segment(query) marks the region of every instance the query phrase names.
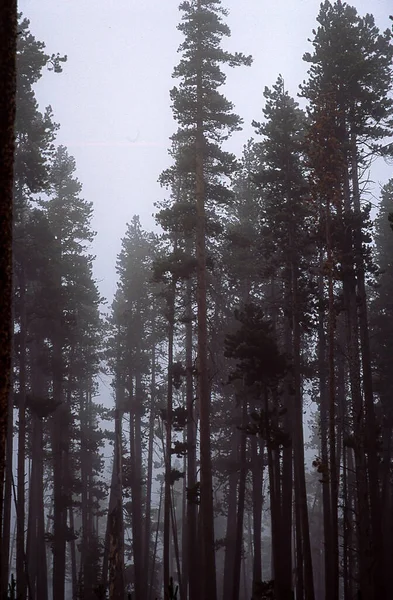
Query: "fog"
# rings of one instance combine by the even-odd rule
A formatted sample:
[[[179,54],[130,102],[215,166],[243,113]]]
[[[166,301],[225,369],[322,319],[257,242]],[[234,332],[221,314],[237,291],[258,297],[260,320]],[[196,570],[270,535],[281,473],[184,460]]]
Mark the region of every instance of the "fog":
[[[168,156],[169,138],[175,131],[168,91],[173,87],[172,71],[178,60],[177,50],[182,38],[176,28],[179,18],[177,0],[114,1],[94,0],[63,1],[39,0],[20,0],[19,9],[30,19],[33,35],[46,43],[48,53],[58,52],[69,57],[61,76],[45,75],[37,87],[37,96],[42,106],[51,105],[60,128],[58,139],[76,158],[78,176],[83,185],[83,197],[94,202],[94,225],[97,235],[93,246],[97,259],[94,267],[102,295],[110,301],[116,288],[115,263],[126,224],[134,214],[140,215],[144,228],[154,227],[154,203],[166,195],[157,182],[159,174],[171,164]],[[283,75],[287,89],[294,97],[306,75],[307,64],[302,61],[303,53],[311,50],[311,44],[307,42],[316,26],[316,17],[320,4],[318,0],[279,0],[272,2],[257,0],[229,0],[224,4],[230,11],[228,21],[232,36],[223,42],[227,49],[253,55],[254,63],[250,69],[229,70],[225,92],[244,121],[243,130],[233,136],[226,146],[239,157],[246,141],[256,135],[250,123],[261,118],[264,87],[273,85],[279,73]],[[351,3],[361,15],[371,11],[381,31],[390,25],[386,16],[392,11],[389,0],[357,0]],[[381,165],[373,171],[377,194],[388,176],[389,167]]]
[[[393,586],[393,15],[389,0],[275,0],[19,0],[0,0],[0,361],[0,600],[392,600]]]

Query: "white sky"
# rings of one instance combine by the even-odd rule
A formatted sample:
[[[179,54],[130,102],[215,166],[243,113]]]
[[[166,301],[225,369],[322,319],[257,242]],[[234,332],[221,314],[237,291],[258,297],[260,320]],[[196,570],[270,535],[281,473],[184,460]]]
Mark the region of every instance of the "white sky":
[[[134,214],[140,214],[142,224],[147,230],[153,227],[153,203],[164,195],[157,182],[160,172],[171,163],[167,153],[169,138],[175,129],[170,107],[169,91],[173,84],[171,73],[178,60],[177,48],[182,38],[175,28],[179,20],[178,0],[19,0],[19,9],[31,22],[31,31],[38,40],[45,42],[49,54],[57,52],[69,55],[62,74],[47,73],[40,83],[36,92],[42,107],[51,104],[57,121],[61,126],[57,142],[67,146],[77,163],[77,175],[83,185],[83,196],[94,203],[94,227],[97,232],[94,251],[97,256],[95,271],[103,295],[110,301],[116,286],[115,261],[126,226]],[[244,120],[244,130],[233,137],[229,144],[230,150],[240,156],[244,142],[253,135],[251,120],[260,120],[263,103],[263,88],[273,84],[280,72],[284,77],[286,86],[292,95],[296,95],[299,83],[305,78],[307,65],[302,60],[303,53],[311,49],[310,39],[320,4],[319,0],[223,0],[223,5],[230,9],[229,23],[233,37],[226,43],[229,49],[253,55],[254,61],[252,68],[242,67],[229,72],[225,93]],[[392,0],[352,0],[360,15],[371,11],[382,31],[392,25],[387,16],[393,12]],[[393,175],[391,168],[381,164],[373,173],[377,194],[380,185]]]

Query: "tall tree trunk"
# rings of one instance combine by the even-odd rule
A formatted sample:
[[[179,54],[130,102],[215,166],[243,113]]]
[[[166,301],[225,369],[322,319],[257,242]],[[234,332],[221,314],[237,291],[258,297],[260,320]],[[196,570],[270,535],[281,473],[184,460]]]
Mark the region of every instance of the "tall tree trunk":
[[[188,550],[187,555],[189,590],[189,596],[190,600],[199,600],[199,578],[198,574],[199,558],[197,546],[197,529],[198,509],[197,486],[196,450],[197,442],[197,421],[194,406],[193,361],[193,318],[192,295],[192,287],[191,280],[188,280],[186,290],[187,298],[186,349],[186,394],[187,416],[187,546]]]
[[[16,105],[16,56],[17,34],[17,0],[2,0],[0,7],[0,95],[1,101],[0,120],[0,279],[2,288],[0,296],[0,530],[3,519],[4,480],[6,465],[6,450],[8,423],[8,410],[11,378],[12,352],[12,226],[13,200],[14,152],[14,129]],[[0,590],[4,588],[4,579],[8,575],[0,570]]]
[[[212,476],[210,417],[210,407],[211,403],[208,364],[207,292],[205,210],[205,189],[204,166],[205,145],[203,111],[203,98],[204,92],[203,85],[202,34],[200,30],[197,32],[198,56],[196,83],[197,107],[196,124],[196,207],[197,216],[196,239],[197,283],[197,307],[198,321],[197,325],[198,339],[198,390],[200,417],[200,461],[201,483],[201,516],[203,525],[202,530],[203,534],[200,547],[202,551],[203,561],[202,579],[203,585],[201,599],[208,600],[217,600],[216,578],[213,493]],[[201,0],[197,0],[197,11],[202,12],[202,5]]]
[[[257,436],[251,436],[251,442],[252,496],[253,526],[253,544],[254,548],[253,557],[253,591],[255,591],[256,583],[261,582],[262,578],[262,519],[263,497],[262,491],[263,485],[264,455],[264,441],[258,442]]]
[[[146,596],[149,588],[151,565],[150,555],[151,537],[151,511],[152,489],[153,461],[154,428],[155,418],[156,384],[156,353],[155,330],[155,316],[153,316],[153,323],[151,357],[151,372],[150,395],[149,433],[148,442],[147,473],[146,496],[145,522],[144,539],[144,577],[145,575],[144,587]]]
[[[76,548],[75,539],[71,539],[69,543],[70,544],[71,566],[72,595],[72,600],[77,600],[78,596],[78,580],[77,575],[76,552]],[[74,528],[74,519],[73,508],[71,504],[69,507],[69,518],[70,530],[73,535],[75,531]],[[84,595],[84,599],[89,600],[92,596],[91,592]]]
[[[10,546],[11,538],[11,516],[12,494],[12,471],[13,467],[12,463],[13,449],[13,394],[11,390],[9,396],[8,419],[8,424],[6,450],[6,465],[5,474],[4,497],[3,524],[1,529],[1,518],[0,521],[0,538],[1,542],[0,547],[0,598],[6,597],[7,592],[9,573]]]
[[[27,591],[27,587],[25,567],[25,500],[26,492],[25,488],[26,434],[26,405],[27,367],[26,363],[27,345],[26,297],[26,283],[25,278],[24,267],[22,264],[19,279],[20,311],[20,341],[19,364],[19,383],[18,406],[18,448],[17,471],[17,522],[16,567],[17,595],[20,600],[25,600]]]
[[[343,288],[346,322],[346,339],[352,407],[353,434],[356,478],[356,499],[357,513],[356,517],[358,550],[358,571],[359,587],[363,598],[372,598],[372,582],[370,576],[370,556],[369,549],[370,539],[369,500],[367,474],[364,445],[364,409],[361,388],[359,342],[356,284],[353,261],[352,235],[353,217],[351,208],[349,182],[347,174],[344,183],[344,214],[339,206],[339,215],[342,220],[342,254]]]
[[[295,472],[295,504],[294,508],[295,534],[295,553],[296,559],[295,563],[296,571],[296,600],[304,600],[304,566],[303,549],[301,525],[301,520],[300,507],[296,501],[296,498],[298,494],[297,489],[298,483]]]
[[[171,290],[168,308],[168,325],[169,329],[168,342],[168,374],[167,397],[166,420],[165,464],[165,483],[164,506],[164,543],[163,548],[164,592],[163,597],[165,598],[169,588],[170,582],[170,541],[171,499],[171,460],[172,438],[172,414],[173,392],[173,356],[174,334],[175,293],[176,288],[173,280]]]
[[[235,555],[236,531],[236,511],[237,489],[239,476],[237,468],[232,468],[229,477],[228,506],[227,522],[225,542],[225,548],[223,590],[223,600],[228,600],[231,596],[233,582],[233,578]],[[238,459],[239,431],[234,427],[231,442],[231,461],[232,465],[238,465]]]
[[[246,433],[243,429],[241,436],[239,458],[240,467],[239,480],[238,503],[236,527],[236,537],[234,557],[233,583],[232,600],[239,600],[241,572],[244,522],[244,514],[245,496],[247,469],[247,440]],[[243,397],[242,420],[242,428],[245,429],[247,422],[247,401]]]
[[[280,525],[281,537],[279,545],[279,551],[281,564],[281,572],[280,595],[283,600],[292,600],[292,545],[291,541],[292,521],[293,471],[293,410],[292,377],[288,373],[285,387],[284,402],[285,413],[283,419],[283,430],[287,437],[287,443],[283,445],[282,454],[281,497],[281,508]],[[286,351],[290,356],[292,340],[290,319],[285,319],[285,345]]]
[[[131,490],[132,496],[132,524],[133,540],[134,572],[135,592],[136,598],[145,599],[143,561],[144,557],[143,546],[143,521],[142,498],[142,454],[141,431],[141,414],[143,409],[142,394],[142,384],[140,371],[138,370],[135,377],[135,397],[131,399],[130,428],[130,450],[132,470]],[[141,364],[139,352],[137,364]]]
[[[115,418],[115,439],[111,497],[112,502],[109,507],[108,516],[109,542],[109,600],[124,600],[125,596],[124,563],[124,536],[123,517],[122,494],[122,451],[121,428],[121,414],[119,406],[121,404],[118,396]]]
[[[298,267],[293,259],[291,271],[292,272],[293,332],[293,344],[294,388],[295,392],[294,397],[294,460],[295,478],[297,482],[295,489],[295,501],[299,507],[301,524],[301,532],[303,548],[305,600],[314,600],[314,587],[308,513],[304,458],[303,412],[300,355],[301,350],[300,337],[300,329],[298,299]]]
[[[47,600],[48,596],[47,567],[45,533],[44,500],[44,494],[43,417],[39,412],[39,403],[37,409],[31,411],[32,425],[32,465],[29,490],[29,514],[27,540],[27,558],[30,588],[34,599],[41,600]],[[39,364],[41,356],[41,346],[37,341],[33,341],[31,348],[31,393],[34,400],[43,402],[47,396],[46,383]]]
[[[330,525],[331,535],[331,572],[328,574],[331,581],[329,593],[332,600],[338,600],[339,596],[339,562],[338,517],[338,469],[336,453],[336,398],[335,363],[335,340],[336,320],[334,300],[334,289],[333,272],[334,266],[331,224],[330,203],[328,198],[326,209],[326,238],[327,254],[328,276],[328,362],[329,428],[329,457],[330,511],[331,521]]]
[[[383,538],[382,534],[380,502],[379,462],[377,449],[378,439],[378,434],[375,414],[372,379],[367,300],[365,285],[365,275],[361,221],[360,191],[359,187],[358,172],[357,141],[355,131],[351,135],[351,168],[354,212],[355,219],[354,234],[354,242],[357,288],[358,292],[360,345],[361,349],[364,399],[365,407],[365,431],[369,485],[372,547],[373,557],[373,574],[374,598],[379,600],[384,597],[390,566],[385,557],[382,544]]]
[[[164,487],[161,483],[160,492],[160,496],[158,512],[154,546],[153,550],[152,565],[151,575],[149,585],[148,600],[152,600],[152,595],[155,588],[155,583],[156,577],[155,573],[158,538],[160,528],[161,518],[161,511]]]

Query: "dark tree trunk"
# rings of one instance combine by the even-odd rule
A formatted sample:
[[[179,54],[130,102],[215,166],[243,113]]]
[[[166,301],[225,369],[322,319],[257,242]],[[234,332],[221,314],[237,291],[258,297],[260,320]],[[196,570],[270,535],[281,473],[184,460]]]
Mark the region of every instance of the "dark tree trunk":
[[[351,168],[353,195],[354,215],[356,220],[354,230],[354,244],[359,313],[359,326],[363,381],[363,387],[365,410],[365,435],[368,469],[370,503],[371,533],[373,561],[372,560],[373,574],[374,599],[379,600],[384,597],[389,572],[391,568],[383,551],[383,541],[381,521],[380,489],[379,474],[379,462],[377,446],[378,434],[375,414],[372,379],[367,300],[365,285],[365,271],[363,253],[363,242],[361,224],[361,218],[360,193],[358,177],[358,166],[356,133],[351,134]]]
[[[0,7],[0,96],[1,100],[0,115],[0,273],[1,288],[0,301],[0,529],[3,517],[4,479],[6,467],[6,451],[8,422],[8,411],[11,377],[12,353],[12,231],[13,195],[14,157],[14,129],[16,105],[16,56],[17,34],[17,0],[2,0]],[[7,573],[0,572],[0,591],[7,585]]]
[[[300,339],[300,330],[298,300],[298,268],[293,260],[292,266],[293,338],[293,355],[294,387],[295,391],[294,398],[294,426],[293,431],[295,480],[297,481],[295,488],[295,499],[296,503],[299,508],[300,517],[301,533],[303,548],[304,582],[305,600],[314,600],[314,587],[308,513],[304,458],[303,412],[300,355],[301,348]]]
[[[263,485],[263,472],[264,468],[263,464],[264,456],[264,442],[257,439],[255,435],[251,437],[252,477],[252,499],[253,521],[253,544],[254,548],[253,559],[253,589],[255,589],[255,584],[262,581],[262,519],[263,497],[262,493]]]
[[[132,503],[132,521],[133,543],[134,569],[135,592],[136,598],[145,599],[143,561],[144,557],[143,546],[143,521],[142,498],[142,454],[141,431],[142,393],[141,374],[137,371],[135,379],[135,397],[131,399],[130,428],[130,451],[132,471],[131,485]],[[140,355],[137,363],[140,364]]]
[[[174,329],[175,295],[176,286],[174,282],[172,282],[170,298],[168,309],[168,325],[169,329],[168,340],[168,378],[167,397],[166,420],[165,463],[165,482],[164,505],[164,533],[163,556],[163,563],[164,579],[163,577],[164,590],[163,594],[164,598],[168,592],[170,581],[170,540],[171,504],[171,459],[172,437],[172,414],[173,392],[173,373],[172,375],[173,361]]]
[[[153,317],[153,324],[151,358],[151,373],[150,396],[149,432],[148,443],[147,473],[146,496],[145,524],[144,537],[144,575],[145,579],[144,583],[145,595],[149,588],[151,565],[150,551],[151,541],[151,511],[152,489],[153,461],[154,428],[155,418],[156,384],[156,353],[155,330],[155,317]]]
[[[116,407],[115,424],[115,440],[111,496],[111,501],[108,512],[109,548],[109,600],[124,600],[125,596],[124,563],[124,536],[123,517],[122,494],[122,452],[121,429],[121,416],[120,409]],[[118,397],[117,399],[117,407],[120,403]]]
[[[239,462],[240,471],[239,476],[238,506],[237,510],[236,529],[236,536],[234,556],[233,584],[232,599],[239,600],[242,557],[243,540],[244,518],[245,492],[246,487],[247,465],[247,437],[245,431],[242,431],[240,443]],[[247,424],[247,401],[243,398],[242,421],[242,427],[245,428]]]
[[[200,461],[201,483],[200,508],[202,523],[202,537],[200,545],[202,556],[202,571],[201,576],[203,583],[201,600],[217,600],[215,552],[214,516],[212,474],[210,420],[210,407],[211,403],[208,364],[207,292],[205,210],[205,192],[204,161],[205,147],[203,114],[204,92],[203,85],[202,34],[198,31],[198,63],[196,69],[196,91],[197,99],[196,132],[196,211],[197,215],[196,236],[197,286],[197,304],[198,392],[200,416]],[[202,2],[197,0],[197,10],[202,11]]]
[[[26,298],[26,285],[24,269],[22,264],[19,279],[20,313],[20,341],[19,364],[19,383],[18,406],[18,449],[17,472],[17,522],[16,567],[17,595],[20,600],[25,600],[27,591],[27,585],[25,569],[25,481],[26,474],[25,470],[26,452],[25,454],[26,442],[26,404],[27,366],[26,362],[27,346]]]
[[[11,391],[9,395],[8,422],[6,451],[6,465],[5,474],[4,497],[3,526],[1,531],[1,519],[0,522],[0,537],[1,541],[0,548],[0,598],[6,597],[7,592],[9,573],[10,541],[11,541],[11,516],[12,494],[12,475],[13,435],[13,395]]]
[[[197,492],[196,455],[197,433],[197,420],[194,405],[193,364],[193,329],[192,288],[191,281],[187,281],[187,312],[186,335],[186,394],[187,416],[187,527],[187,552],[189,595],[190,600],[199,600],[199,577],[198,573],[199,561],[199,555],[197,549],[197,521],[198,515]]]
[[[223,583],[223,600],[230,598],[232,589],[235,555],[236,531],[236,510],[237,490],[239,475],[237,469],[232,468],[229,478],[228,507],[226,535],[225,540],[224,578]],[[236,427],[232,433],[231,448],[231,461],[232,465],[238,465],[238,455],[239,433]]]

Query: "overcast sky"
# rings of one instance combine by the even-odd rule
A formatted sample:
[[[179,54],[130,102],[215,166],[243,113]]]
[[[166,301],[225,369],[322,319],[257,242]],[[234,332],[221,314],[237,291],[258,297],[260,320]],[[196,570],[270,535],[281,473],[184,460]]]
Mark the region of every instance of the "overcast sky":
[[[169,91],[173,84],[171,73],[178,60],[177,49],[181,39],[176,27],[179,20],[178,0],[19,0],[19,8],[30,21],[33,35],[46,44],[48,53],[58,52],[69,55],[62,74],[47,73],[39,85],[36,92],[41,106],[52,105],[56,121],[61,125],[57,141],[67,146],[77,163],[77,175],[83,185],[83,197],[94,203],[94,227],[97,232],[94,251],[97,256],[95,271],[103,295],[110,301],[116,286],[115,261],[126,226],[134,214],[139,214],[143,226],[147,229],[154,227],[153,204],[164,195],[157,182],[160,172],[170,164],[167,152],[169,137],[175,130],[170,108]],[[261,117],[264,87],[272,85],[280,72],[284,77],[286,86],[292,95],[297,94],[299,84],[305,78],[307,65],[302,60],[303,53],[312,48],[307,39],[311,37],[320,4],[319,0],[223,0],[223,5],[230,9],[228,21],[233,37],[225,44],[229,49],[253,55],[254,62],[251,68],[242,67],[229,72],[225,93],[244,120],[244,130],[234,135],[228,147],[240,157],[244,142],[254,134],[250,122]],[[356,6],[360,15],[372,11],[379,27],[384,30],[390,26],[388,15],[393,12],[392,0],[354,0],[351,4]],[[387,165],[380,165],[373,173],[377,190],[393,173]]]

